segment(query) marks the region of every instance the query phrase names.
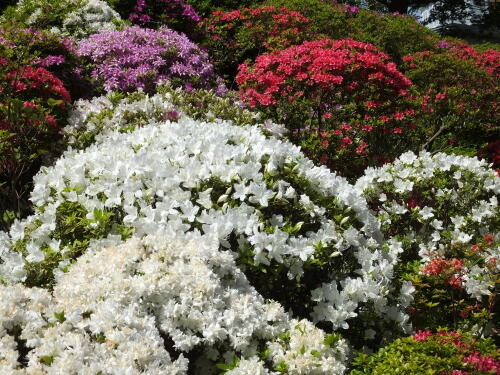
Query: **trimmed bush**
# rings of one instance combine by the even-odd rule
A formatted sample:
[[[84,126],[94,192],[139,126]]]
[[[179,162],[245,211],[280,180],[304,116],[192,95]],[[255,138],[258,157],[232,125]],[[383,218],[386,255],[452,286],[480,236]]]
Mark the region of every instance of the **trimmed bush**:
[[[291,11],[286,8],[278,8],[267,6],[263,6],[256,8],[245,8],[228,12],[216,11],[201,24],[205,31],[207,45],[216,70],[231,84],[239,64],[248,59],[253,60],[259,55],[267,51],[285,48],[295,44],[299,44],[310,37],[309,28],[309,20],[297,12]]]
[[[71,100],[70,95],[61,82],[44,68],[27,65],[13,64],[9,61],[0,57],[0,215],[0,222],[3,227],[8,227],[13,218],[26,215],[30,206],[27,200],[28,194],[32,186],[31,179],[45,159],[48,160],[58,152],[58,142],[61,123],[65,118],[69,104]]]
[[[237,79],[242,99],[277,122],[283,123],[292,131],[291,138],[302,147],[307,155],[345,176],[352,177],[360,174],[365,166],[389,160],[411,145],[411,133],[415,130],[410,121],[414,111],[409,105],[408,90],[412,82],[396,69],[395,63],[389,62],[388,56],[369,44],[348,40],[334,41],[324,39],[319,41],[305,42],[301,45],[259,56],[254,64],[241,64]]]
[[[30,65],[36,67],[41,67],[47,70],[63,82],[64,86],[70,93],[72,98],[76,99],[84,97],[90,97],[92,93],[89,80],[82,76],[79,71],[79,63],[73,42],[69,39],[64,39],[59,36],[47,31],[41,31],[22,28],[22,26],[17,24],[6,24],[1,25],[0,34],[0,56],[4,56],[10,60],[15,68],[16,65]]]
[[[282,7],[299,12],[310,20],[309,28],[313,30],[313,34],[321,35],[321,37],[327,37],[334,40],[347,38],[349,34],[348,23],[348,19],[355,16],[357,12],[351,7],[331,1],[315,0],[269,0],[264,3],[278,8]],[[353,35],[351,38],[356,39]]]
[[[484,375],[498,373],[500,369],[500,357],[496,348],[491,339],[476,339],[465,333],[440,330],[434,334],[427,330],[418,332],[414,336],[396,340],[372,355],[361,354],[354,361],[354,368],[349,375],[381,375],[399,373],[410,375],[431,374],[462,375],[471,374]]]
[[[187,0],[187,3],[191,4],[199,15],[203,17],[209,17],[213,12],[218,11],[228,11],[246,7],[257,6],[259,5],[261,1],[253,0],[216,0],[218,1],[210,0]]]
[[[348,28],[350,37],[356,40],[372,44],[381,50],[390,55],[392,60],[398,64],[402,61],[402,57],[422,51],[427,50],[432,50],[434,46],[440,39],[439,35],[416,22],[412,17],[405,15],[384,14],[362,9],[359,9],[355,17],[349,18],[349,24]]]
[[[492,334],[499,284],[500,266],[497,261],[500,255],[499,243],[500,213],[498,198],[500,191],[500,178],[483,160],[439,153],[433,156],[426,152],[421,152],[418,156],[410,152],[404,154],[393,163],[377,169],[368,168],[363,176],[357,181],[356,186],[366,198],[370,207],[379,219],[385,236],[395,238],[403,244],[404,251],[401,255],[401,261],[395,269],[396,277],[412,282],[416,289],[414,295],[415,299],[409,309],[414,327],[435,329],[440,326],[448,326],[454,329],[461,327],[472,330],[477,334]]]
[[[263,347],[269,346],[275,359],[269,363],[272,370],[277,362],[293,368],[296,363],[322,368],[321,374],[342,373],[345,369],[347,345],[343,339],[325,341],[325,333],[306,321],[299,322],[289,318],[276,302],[266,302],[257,294],[237,267],[231,254],[219,251],[217,239],[192,233],[184,238],[178,237],[174,240],[161,235],[150,236],[142,241],[133,240],[118,246],[102,249],[82,255],[69,272],[60,275],[52,293],[36,288],[26,288],[19,284],[6,287],[0,285],[0,293],[3,303],[0,309],[0,331],[3,350],[0,356],[0,372],[16,374],[16,370],[49,372],[63,368],[67,372],[116,373],[124,371],[131,374],[149,373],[189,374],[196,368],[196,373],[213,374],[216,363],[231,355],[251,357]],[[289,336],[289,344],[283,344],[280,338]],[[268,367],[264,362],[259,361],[262,367]],[[318,354],[312,357],[311,350]],[[303,343],[299,347],[295,341]]]
[[[160,230],[173,236],[191,231],[215,235],[222,249],[230,250],[251,283],[264,298],[275,299],[301,319],[313,316],[314,320],[354,338],[369,328],[378,338],[409,329],[406,315],[402,312],[411,300],[411,287],[407,284],[392,285],[391,270],[397,262],[400,243],[381,244],[376,221],[368,212],[363,200],[344,179],[335,176],[325,168],[316,167],[291,144],[272,138],[266,138],[257,127],[238,127],[226,122],[214,124],[200,123],[182,116],[176,122],[151,123],[130,133],[113,132],[83,151],[69,150],[52,168],[44,168],[35,178],[35,187],[31,197],[37,212],[26,220],[13,225],[3,251],[0,273],[5,281],[11,283],[24,280],[27,285],[49,287],[54,284],[54,274],[71,268],[71,263],[90,248],[100,247],[133,236],[139,238]]]
[[[25,25],[28,27],[40,30],[49,30],[64,37],[73,37],[77,39],[85,38],[91,34],[103,30],[114,30],[119,26],[124,26],[120,17],[105,1],[99,0],[20,0],[15,7],[8,8],[3,16],[4,20]]]
[[[192,6],[188,4],[183,0],[138,0],[132,12],[127,19],[144,27],[155,28],[165,25],[174,30],[185,33],[190,36],[194,34],[198,23],[201,19]]]
[[[91,100],[81,100],[74,103],[74,107],[69,116],[68,125],[63,130],[68,145],[81,149],[91,145],[98,139],[104,139],[111,131],[130,132],[151,122],[159,122],[167,120],[174,122],[186,115],[196,120],[207,122],[216,122],[222,120],[229,120],[238,125],[258,124],[258,115],[246,109],[243,109],[235,96],[231,94],[227,94],[222,97],[218,96],[212,91],[200,90],[185,91],[179,88],[175,89],[169,86],[159,86],[157,94],[150,96],[143,92],[136,92],[125,94],[117,92],[111,92],[103,97],[98,97]],[[269,130],[279,127],[275,124],[266,123]]]
[[[104,31],[93,35],[79,43],[77,53],[88,66],[97,87],[101,87],[108,91],[114,90],[131,91],[141,89],[147,92],[154,92],[158,83],[168,80],[172,86],[191,88],[209,88],[214,87],[215,79],[212,66],[208,61],[208,54],[201,50],[184,35],[163,27],[158,30],[146,29],[137,26],[125,27],[123,31]]]
[[[402,68],[405,73],[415,84],[415,92],[419,110],[417,114],[419,129],[425,130],[421,137],[421,145],[430,151],[444,150],[473,156],[478,154],[487,144],[496,140],[499,131],[500,115],[498,100],[500,93],[500,63],[499,53],[491,49],[481,53],[463,44],[457,46],[442,40],[436,52],[426,51],[410,56],[405,56]]]

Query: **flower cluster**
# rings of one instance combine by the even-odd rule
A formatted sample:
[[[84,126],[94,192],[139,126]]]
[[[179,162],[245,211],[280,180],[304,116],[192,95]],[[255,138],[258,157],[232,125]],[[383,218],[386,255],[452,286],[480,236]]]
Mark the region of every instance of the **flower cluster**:
[[[117,26],[124,24],[120,17],[120,15],[114,10],[103,0],[86,0],[81,6],[66,15],[60,29],[56,27],[52,28],[51,31],[60,34],[70,36],[77,39],[83,39],[94,33],[106,30],[108,31],[112,31],[116,30]]]
[[[78,54],[91,65],[91,76],[108,91],[116,89],[124,91],[132,91],[140,88],[149,92],[154,91],[158,82],[168,80],[172,85],[189,87],[210,88],[213,77],[213,67],[208,61],[208,54],[202,51],[184,35],[163,27],[156,31],[151,29],[144,29],[137,26],[125,27],[122,31],[103,31],[80,42],[78,46]]]
[[[200,90],[185,91],[180,88],[174,89],[170,86],[160,85],[157,93],[151,96],[143,92],[138,92],[123,94],[112,92],[103,97],[96,97],[91,100],[80,100],[75,102],[68,118],[68,125],[63,129],[67,144],[75,148],[85,148],[99,139],[105,138],[112,130],[131,131],[152,121],[160,122],[166,120],[175,121],[182,116],[186,115],[197,120],[209,122],[216,122],[222,120],[230,120],[236,125],[249,125],[258,123],[258,114],[243,108],[229,95],[221,97],[210,91]]]
[[[259,56],[253,65],[241,64],[237,78],[241,96],[250,106],[260,108],[272,118],[277,118],[291,128],[302,146],[316,158],[340,172],[348,173],[354,167],[353,159],[364,163],[366,158],[375,158],[382,149],[386,158],[396,157],[401,151],[401,145],[413,129],[410,120],[415,111],[404,104],[411,81],[398,71],[395,64],[388,61],[388,56],[369,44],[348,40],[333,41],[325,39],[306,43],[280,51]],[[349,158],[349,167],[344,170],[341,166]]]
[[[353,327],[388,334],[398,329],[408,329],[407,316],[402,312],[411,300],[411,288],[405,284],[401,290],[392,283],[392,271],[401,250],[401,245],[394,241],[389,248],[381,249],[377,222],[369,213],[363,200],[345,179],[337,177],[325,168],[316,167],[300,153],[298,148],[275,138],[266,138],[257,127],[236,127],[230,123],[206,124],[181,116],[174,122],[149,124],[130,133],[112,132],[84,151],[70,150],[50,168],[43,168],[35,178],[35,186],[31,198],[37,212],[24,221],[15,223],[10,230],[10,242],[2,252],[1,277],[10,282],[25,280],[32,285],[51,285],[56,274],[86,249],[132,236],[139,237],[161,230],[174,236],[190,230],[214,234],[222,247],[238,255],[238,263],[252,280],[252,285],[267,298],[275,299],[304,318],[314,311],[315,320],[332,322],[334,329],[349,329],[348,321],[359,320]],[[263,269],[275,282],[260,278]],[[381,317],[380,321],[369,318],[370,314]]]
[[[27,65],[44,68],[61,80],[70,93],[73,98],[78,98],[88,94],[88,90],[84,90],[88,84],[83,77],[77,73],[78,61],[73,43],[69,39],[64,39],[50,32],[21,28],[16,25],[4,25],[0,30],[0,56],[8,56],[10,61],[15,65]]]
[[[477,66],[485,70],[489,74],[496,77],[500,76],[500,51],[493,49],[488,49],[482,52],[479,51],[468,44],[463,42],[447,42],[443,41],[436,46],[440,49],[445,50],[448,55],[461,59],[474,61]]]
[[[290,348],[283,348],[290,358],[279,359],[293,368],[297,359],[310,356],[309,350],[316,350],[319,354],[310,362],[322,367],[320,374],[341,373],[345,370],[346,342],[338,339],[327,346],[323,344],[324,333],[307,321],[299,322],[290,319],[276,302],[265,302],[249,284],[230,253],[219,251],[217,238],[192,234],[172,239],[159,234],[86,253],[65,273],[59,275],[52,293],[38,288],[27,288],[19,284],[0,287],[2,300],[0,324],[2,351],[0,355],[0,372],[17,374],[17,366],[23,366],[23,370],[50,372],[57,369],[70,373],[118,373],[126,370],[129,374],[150,373],[188,374],[188,364],[202,373],[213,373],[215,362],[237,353],[245,357],[253,357],[261,344],[274,345],[276,339],[289,331],[291,337]],[[307,345],[305,351],[296,346],[301,342]],[[195,346],[198,354],[194,356],[189,353]]]
[[[39,30],[49,30],[54,33],[67,37],[72,37],[78,39],[84,38],[90,35],[101,30],[114,30],[118,24],[122,26],[123,22],[120,17],[105,1],[101,0],[20,0],[14,9],[7,12],[4,16],[7,21],[17,22]]]
[[[239,64],[243,63],[247,59],[252,59],[267,50],[275,50],[285,48],[308,39],[310,32],[310,23],[308,19],[296,11],[292,11],[284,7],[279,8],[268,6],[263,6],[255,8],[245,8],[228,12],[216,11],[201,24],[205,29],[207,37],[207,43],[216,68],[220,73],[234,75]]]
[[[378,169],[368,168],[356,184],[381,222],[384,235],[396,238],[405,244],[403,258],[406,265],[399,270],[401,278],[412,281],[416,288],[415,301],[411,310],[415,322],[425,321],[425,326],[450,324],[451,316],[461,316],[463,325],[474,321],[474,319],[467,320],[473,311],[479,320],[475,329],[489,327],[498,291],[499,265],[496,260],[500,257],[498,232],[500,213],[497,199],[500,189],[500,178],[485,162],[478,159],[439,153],[433,156],[423,151],[418,156],[409,152],[402,155],[392,164],[386,165]]]

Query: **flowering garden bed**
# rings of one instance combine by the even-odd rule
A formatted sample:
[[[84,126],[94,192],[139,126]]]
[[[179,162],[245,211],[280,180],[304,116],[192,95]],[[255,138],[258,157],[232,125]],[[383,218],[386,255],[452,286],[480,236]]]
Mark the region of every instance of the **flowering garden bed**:
[[[0,27],[0,374],[212,374],[239,375],[394,374],[483,375],[500,374],[498,307],[500,239],[499,108],[500,52],[495,46],[470,46],[457,39],[442,39],[406,16],[382,14],[335,2],[282,0],[263,3],[246,2],[240,10],[233,2],[136,0],[23,0],[3,10]],[[399,32],[409,38],[406,44],[395,36]]]

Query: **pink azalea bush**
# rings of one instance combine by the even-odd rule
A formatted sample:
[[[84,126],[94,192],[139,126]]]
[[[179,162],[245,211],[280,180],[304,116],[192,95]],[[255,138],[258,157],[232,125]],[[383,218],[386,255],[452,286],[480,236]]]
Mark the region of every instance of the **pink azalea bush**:
[[[89,66],[91,74],[97,85],[108,91],[112,90],[131,91],[142,89],[148,92],[153,92],[160,81],[170,81],[173,86],[179,86],[203,88],[211,88],[214,81],[213,66],[209,63],[207,53],[201,50],[184,35],[163,27],[158,30],[147,29],[136,26],[127,27],[122,31],[103,31],[84,40],[78,45],[77,53]]]

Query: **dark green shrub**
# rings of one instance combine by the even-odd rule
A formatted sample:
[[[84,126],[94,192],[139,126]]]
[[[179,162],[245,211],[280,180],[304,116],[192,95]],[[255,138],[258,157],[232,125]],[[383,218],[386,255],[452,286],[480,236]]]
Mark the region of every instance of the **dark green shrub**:
[[[316,33],[325,35],[332,39],[344,39],[348,34],[348,28],[347,19],[352,16],[345,12],[345,7],[330,1],[314,0],[269,0],[264,4],[276,7],[285,7],[291,10],[299,12],[309,19],[311,23],[311,27]]]
[[[417,23],[412,17],[400,15],[382,14],[371,11],[361,9],[357,12],[356,17],[349,18],[349,36],[356,40],[371,43],[383,51],[389,54],[396,63],[400,63],[403,56],[426,50],[432,50],[434,46],[440,39],[438,35],[427,28]]]
[[[490,142],[498,138],[500,118],[500,110],[497,103],[500,92],[500,74],[499,53],[491,49],[481,53],[466,44],[454,45],[442,40],[438,45],[438,50],[422,52],[403,58],[402,70],[414,82],[416,95],[420,110],[417,116],[417,121],[425,131],[421,140],[422,147],[432,151],[445,150],[473,156]]]
[[[262,1],[254,0],[188,0],[187,3],[191,4],[199,15],[202,17],[207,17],[213,12],[217,10],[223,10],[225,11],[239,9],[237,8],[249,7],[258,5]]]
[[[7,7],[12,6],[16,4],[17,0],[3,0],[1,4],[0,5],[0,13],[4,11]]]

